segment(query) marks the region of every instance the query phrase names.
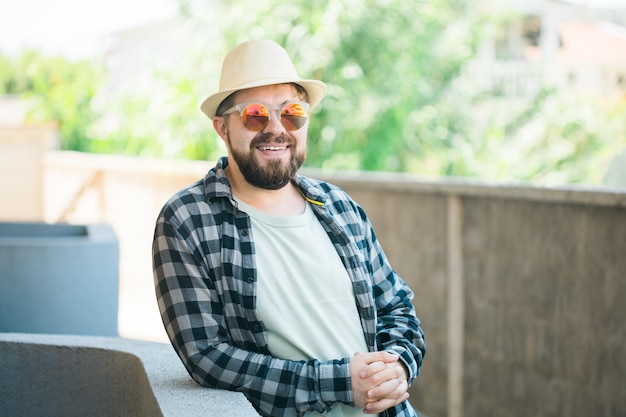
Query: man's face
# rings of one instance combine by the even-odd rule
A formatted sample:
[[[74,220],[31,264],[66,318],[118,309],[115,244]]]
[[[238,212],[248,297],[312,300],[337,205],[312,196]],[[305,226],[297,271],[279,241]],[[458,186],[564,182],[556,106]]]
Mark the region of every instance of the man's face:
[[[271,117],[269,123],[262,131],[254,132],[247,129],[243,124],[240,116],[237,111],[225,117],[227,121],[226,143],[234,168],[239,170],[247,182],[256,187],[266,189],[275,190],[286,186],[296,173],[303,163],[306,157],[306,144],[308,124],[308,120],[300,129],[289,131],[281,124],[276,111],[271,110]],[[243,103],[261,103],[272,109],[276,109],[288,101],[300,101],[297,91],[291,84],[280,84],[243,90],[235,93],[234,106]]]

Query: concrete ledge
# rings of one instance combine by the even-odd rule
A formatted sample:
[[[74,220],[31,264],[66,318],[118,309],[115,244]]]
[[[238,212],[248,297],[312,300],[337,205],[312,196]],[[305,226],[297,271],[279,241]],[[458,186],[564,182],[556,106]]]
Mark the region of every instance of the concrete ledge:
[[[8,333],[0,333],[0,408],[2,415],[21,416],[120,416],[195,417],[238,417],[259,416],[241,393],[208,389],[200,386],[190,378],[170,345],[119,338]]]

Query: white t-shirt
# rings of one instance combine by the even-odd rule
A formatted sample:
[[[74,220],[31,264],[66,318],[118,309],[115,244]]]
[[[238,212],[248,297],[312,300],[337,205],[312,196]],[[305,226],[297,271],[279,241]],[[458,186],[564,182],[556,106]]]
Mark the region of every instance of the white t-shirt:
[[[270,216],[255,209],[237,199],[240,209],[250,215],[255,246],[258,275],[257,294],[257,309],[267,329],[269,351],[276,357],[294,360],[305,360],[316,358],[322,361],[352,356],[356,352],[368,352],[355,302],[351,281],[332,243],[307,202],[304,214],[296,216]],[[339,417],[365,416],[360,409],[339,404],[326,416]],[[307,413],[312,417],[318,413]]]

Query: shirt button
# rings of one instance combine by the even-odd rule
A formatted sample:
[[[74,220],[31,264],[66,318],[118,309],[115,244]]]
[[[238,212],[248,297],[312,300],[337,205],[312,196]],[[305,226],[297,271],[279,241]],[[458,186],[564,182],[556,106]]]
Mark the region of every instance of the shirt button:
[[[242,230],[242,232],[241,232],[243,236],[248,236],[248,230]]]
[[[253,331],[255,332],[257,332],[261,331],[261,326],[257,324],[253,326]]]
[[[253,283],[254,282],[254,278],[250,276],[248,276],[246,281],[249,283]]]

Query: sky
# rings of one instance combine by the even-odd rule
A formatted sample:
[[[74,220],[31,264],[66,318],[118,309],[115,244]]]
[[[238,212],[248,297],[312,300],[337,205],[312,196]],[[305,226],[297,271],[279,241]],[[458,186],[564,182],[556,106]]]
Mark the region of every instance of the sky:
[[[176,0],[0,0],[0,54],[15,54],[28,46],[47,52],[77,57],[90,55],[107,34],[120,30],[176,15]]]
[[[64,55],[70,57],[91,56],[102,43],[107,34],[120,30],[176,15],[176,0],[0,0],[0,54],[16,54],[26,47],[32,47],[46,52]],[[575,3],[581,3],[591,7],[603,7],[619,5],[626,8],[626,0],[560,0]]]
[[[626,6],[626,0],[560,0],[566,2],[586,5],[590,7],[603,8],[605,7],[610,8],[617,6],[622,7]]]

